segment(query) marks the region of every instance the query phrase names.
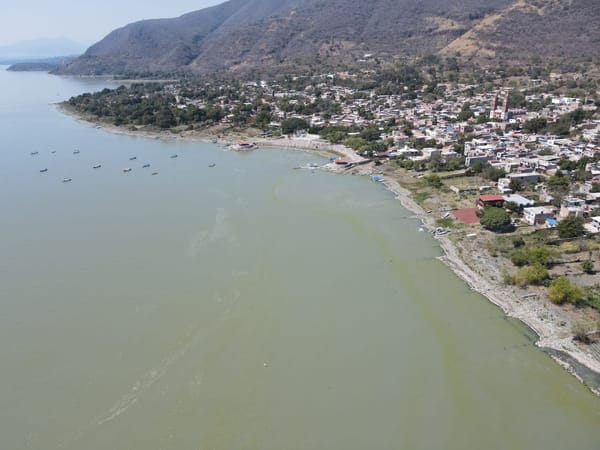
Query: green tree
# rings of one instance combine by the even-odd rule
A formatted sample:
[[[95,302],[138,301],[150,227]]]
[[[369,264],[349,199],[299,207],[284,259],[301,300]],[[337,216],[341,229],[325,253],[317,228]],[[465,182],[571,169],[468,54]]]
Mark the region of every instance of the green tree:
[[[524,185],[522,181],[515,178],[512,178],[510,182],[508,187],[514,192],[518,192],[524,190]]]
[[[510,216],[504,209],[500,208],[491,207],[485,209],[482,216],[480,220],[481,225],[490,230],[498,232],[502,231],[506,231],[510,228],[511,224],[511,220]]]
[[[461,110],[458,116],[458,120],[462,122],[462,121],[466,121],[471,118],[474,117],[474,112],[471,110],[469,102],[465,102],[463,105]]]
[[[549,188],[553,191],[565,193],[569,191],[570,185],[570,180],[564,175],[562,171],[559,170],[552,176],[546,181]]]
[[[164,129],[172,127],[176,125],[176,120],[170,108],[166,107],[162,107],[158,112],[156,116],[156,125]]]
[[[309,128],[309,124],[304,119],[296,118],[290,118],[282,121],[281,126],[283,134],[291,134],[301,130],[306,130]]]
[[[527,133],[540,133],[546,130],[548,124],[546,118],[536,118],[525,121],[523,125],[523,130]]]
[[[584,221],[582,217],[576,216],[569,216],[559,222],[556,228],[558,232],[560,238],[565,239],[574,238],[580,236],[584,234]]]

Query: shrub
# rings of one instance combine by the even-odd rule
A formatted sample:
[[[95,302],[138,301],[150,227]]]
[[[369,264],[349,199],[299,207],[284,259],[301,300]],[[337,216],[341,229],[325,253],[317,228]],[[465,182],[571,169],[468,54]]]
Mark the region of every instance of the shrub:
[[[525,245],[525,241],[524,240],[521,236],[516,236],[512,241],[513,247],[515,248],[519,248],[524,246]]]
[[[538,263],[530,266],[526,266],[521,268],[515,273],[514,278],[514,282],[519,286],[523,287],[531,284],[534,285],[541,285],[548,277],[548,270],[542,265]]]
[[[581,266],[584,272],[590,274],[594,272],[594,264],[592,260],[585,260],[581,262]]]
[[[519,267],[527,265],[529,262],[529,256],[526,250],[522,249],[515,249],[510,253],[509,257],[511,261],[514,265]]]
[[[548,292],[548,296],[553,303],[560,304],[567,302],[576,304],[582,302],[584,298],[584,292],[576,286],[572,285],[566,277],[561,277],[551,282]]]
[[[445,218],[441,218],[436,221],[437,226],[441,227],[448,228],[452,227],[454,223],[453,219],[451,217],[447,217]]]
[[[497,254],[497,249],[491,242],[487,242],[489,243],[486,243],[485,247],[488,252],[489,255],[493,257],[497,257],[498,253]]]
[[[546,247],[538,246],[539,247],[534,247],[527,250],[528,255],[531,263],[539,263],[545,266],[549,264],[554,257],[558,256],[558,251],[550,249]]]
[[[428,186],[439,189],[443,186],[441,179],[438,175],[433,174],[428,176],[424,177],[424,180],[427,186]]]
[[[591,327],[581,322],[578,322],[573,325],[572,331],[574,336],[574,340],[581,342],[585,344],[590,344],[591,340],[589,337],[589,333],[591,333]]]

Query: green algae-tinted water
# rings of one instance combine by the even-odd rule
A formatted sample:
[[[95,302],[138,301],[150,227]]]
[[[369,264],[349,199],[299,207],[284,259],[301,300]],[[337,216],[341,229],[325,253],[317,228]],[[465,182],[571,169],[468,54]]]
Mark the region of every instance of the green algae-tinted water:
[[[106,82],[0,72],[0,210],[0,431],[1,449],[199,449],[204,450],[499,449],[600,449],[600,401],[530,342],[523,328],[503,318],[502,312],[471,291],[437,259],[439,247],[382,187],[362,178],[291,169],[299,164],[322,161],[317,155],[264,149],[247,154],[228,152],[212,144],[172,142],[112,135],[59,114],[49,103],[104,86]]]

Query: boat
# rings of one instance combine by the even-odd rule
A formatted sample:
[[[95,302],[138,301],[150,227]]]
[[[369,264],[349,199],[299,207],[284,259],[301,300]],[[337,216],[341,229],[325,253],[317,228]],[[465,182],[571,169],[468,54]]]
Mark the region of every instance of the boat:
[[[212,163],[207,166],[211,168],[216,166],[216,163]]]
[[[101,164],[97,164],[93,166],[93,169],[97,169],[101,168]]]
[[[37,155],[40,153],[37,151],[32,151],[34,152],[30,152],[30,155],[35,156],[33,155]]]
[[[137,157],[135,156],[131,157],[130,156],[129,160],[132,161],[137,159]]]
[[[169,156],[171,157],[169,158],[173,159],[178,157],[178,155],[177,154],[173,154]]]
[[[50,152],[52,153],[50,154],[54,154],[57,152],[54,150]]]
[[[376,176],[372,176],[372,180],[376,182],[382,182],[385,180],[380,176],[374,175]]]
[[[153,176],[158,175],[158,172],[153,172],[151,175]]]
[[[73,151],[73,154],[79,154],[80,152],[80,151],[76,149],[76,150]]]
[[[144,168],[149,168],[150,166],[150,164],[145,164],[141,167]]]
[[[256,148],[256,144],[252,142],[238,142],[238,143],[230,145],[230,149],[238,151],[243,150],[251,150],[255,148]]]
[[[130,172],[133,170],[130,168],[125,168],[124,167],[123,172],[128,173],[126,172]]]
[[[44,173],[48,171],[48,169],[46,168],[44,168],[39,171],[42,173]]]
[[[63,180],[62,180],[64,183],[69,182],[73,181],[72,180],[72,178],[63,178]]]

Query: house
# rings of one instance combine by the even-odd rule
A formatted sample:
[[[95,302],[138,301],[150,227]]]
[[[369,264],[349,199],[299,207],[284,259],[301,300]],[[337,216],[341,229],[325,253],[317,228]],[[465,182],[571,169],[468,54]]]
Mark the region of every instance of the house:
[[[599,233],[600,231],[600,216],[595,216],[597,217],[592,217],[592,219],[590,223],[586,224],[585,228],[592,233]]]
[[[567,198],[562,201],[559,216],[562,220],[563,219],[570,216],[574,216],[583,217],[585,210],[584,208],[585,204],[585,200],[580,199],[576,198]]]
[[[555,210],[553,207],[543,206],[537,207],[527,207],[523,209],[524,220],[530,225],[543,225],[546,221],[546,219],[552,219],[555,214]]]
[[[477,208],[481,210],[487,207],[502,207],[504,203],[504,197],[501,195],[484,195],[480,196],[477,202]]]
[[[514,194],[510,195],[505,195],[503,200],[507,203],[514,203],[521,207],[525,208],[526,207],[531,207],[535,205],[535,202],[517,194]]]
[[[533,172],[527,172],[523,173],[511,173],[506,176],[511,180],[517,180],[524,184],[532,183],[536,182],[541,178],[540,174]]]

